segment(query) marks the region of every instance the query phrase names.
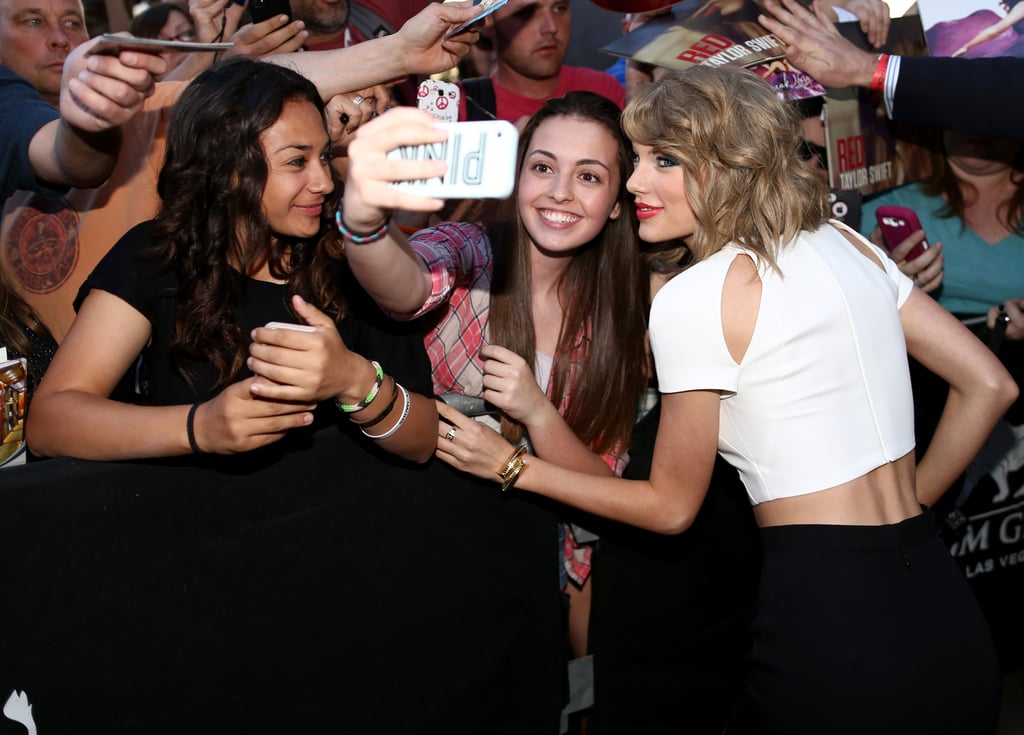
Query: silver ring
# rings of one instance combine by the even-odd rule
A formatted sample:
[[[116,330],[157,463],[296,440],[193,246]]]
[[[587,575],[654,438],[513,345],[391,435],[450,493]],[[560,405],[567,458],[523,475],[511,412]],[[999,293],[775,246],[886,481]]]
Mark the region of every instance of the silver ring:
[[[356,95],[356,96],[352,98],[352,102],[356,105],[358,106],[359,105],[364,101],[364,97],[360,95]]]
[[[454,442],[456,431],[456,427],[453,426],[449,429],[444,438],[449,441]]]
[[[920,288],[922,287],[922,283],[920,279],[919,278],[915,276],[913,280],[914,286],[918,287],[916,288]]]

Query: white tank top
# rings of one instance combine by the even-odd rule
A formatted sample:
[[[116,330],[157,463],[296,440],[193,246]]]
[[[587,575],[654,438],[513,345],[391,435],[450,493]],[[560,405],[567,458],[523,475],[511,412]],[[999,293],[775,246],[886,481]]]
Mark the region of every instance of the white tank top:
[[[721,390],[719,453],[738,470],[753,504],[825,490],[858,477],[914,449],[913,408],[905,341],[898,311],[909,295],[913,284],[888,257],[869,243],[886,270],[858,251],[831,223],[801,235],[782,249],[778,263],[782,275],[759,262],[755,255],[732,244],[675,277],[657,294],[651,309],[650,337],[661,392]],[[720,306],[726,274],[735,256],[749,253],[758,265],[762,283],[761,302],[752,339],[740,365],[731,358],[724,339]]]

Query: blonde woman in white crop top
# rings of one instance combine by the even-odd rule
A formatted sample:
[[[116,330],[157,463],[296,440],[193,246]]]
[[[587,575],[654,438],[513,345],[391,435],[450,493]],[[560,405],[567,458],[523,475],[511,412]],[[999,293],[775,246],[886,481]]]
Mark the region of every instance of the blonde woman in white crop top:
[[[693,265],[670,281],[655,298],[650,319],[651,345],[664,402],[649,481],[586,478],[531,456],[518,474],[516,487],[664,534],[685,531],[701,507],[717,451],[739,470],[754,506],[765,548],[748,699],[733,732],[838,733],[986,733],[998,705],[998,683],[990,637],[965,582],[923,514],[961,474],[1019,390],[986,347],[910,281],[874,246],[827,217],[825,185],[794,156],[799,139],[788,110],[760,78],[741,70],[696,67],[640,88],[624,112],[623,127],[634,144],[635,168],[627,186],[635,196],[641,239],[653,243],[682,240],[693,256]],[[512,446],[444,406],[441,419],[459,428],[457,445],[439,438],[437,455],[454,466],[493,480],[508,462]],[[907,352],[951,384],[946,410],[926,454],[916,459]],[[930,660],[929,637],[943,638],[943,658]]]

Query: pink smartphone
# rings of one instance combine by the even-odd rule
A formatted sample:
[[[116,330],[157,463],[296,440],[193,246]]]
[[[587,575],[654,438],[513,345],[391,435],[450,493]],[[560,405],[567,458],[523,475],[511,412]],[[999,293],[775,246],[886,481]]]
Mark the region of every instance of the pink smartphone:
[[[876,218],[881,231],[884,243],[890,252],[914,232],[923,229],[915,212],[909,208],[900,206],[886,205],[878,207],[876,211]],[[925,238],[907,254],[906,260],[910,261],[921,255],[929,246]]]

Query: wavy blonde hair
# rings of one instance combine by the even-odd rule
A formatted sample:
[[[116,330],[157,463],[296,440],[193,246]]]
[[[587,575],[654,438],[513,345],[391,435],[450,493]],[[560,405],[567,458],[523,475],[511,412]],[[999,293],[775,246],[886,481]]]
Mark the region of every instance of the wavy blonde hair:
[[[742,69],[696,67],[667,75],[660,82],[641,85],[623,113],[622,124],[626,135],[635,143],[647,145],[678,160],[684,173],[687,198],[699,224],[688,244],[696,262],[704,259],[731,242],[750,250],[776,270],[778,250],[804,230],[815,230],[829,215],[826,184],[802,162],[797,153],[801,139],[794,111],[778,98],[773,89],[758,76]]]

